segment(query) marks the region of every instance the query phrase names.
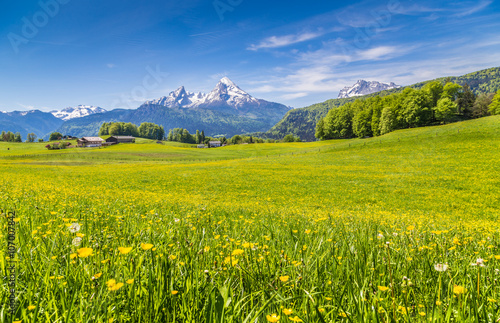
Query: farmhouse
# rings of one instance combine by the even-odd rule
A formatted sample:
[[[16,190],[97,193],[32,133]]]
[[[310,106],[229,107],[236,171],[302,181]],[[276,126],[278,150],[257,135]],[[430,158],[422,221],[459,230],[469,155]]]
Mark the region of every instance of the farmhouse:
[[[77,141],[78,145],[78,147],[101,147],[104,141],[102,138],[98,137],[83,137]]]
[[[132,136],[112,136],[107,139],[106,140],[107,143],[115,144],[122,143],[133,143],[135,142],[135,138]]]
[[[221,147],[221,142],[219,141],[209,141],[209,146],[210,148],[217,147]]]

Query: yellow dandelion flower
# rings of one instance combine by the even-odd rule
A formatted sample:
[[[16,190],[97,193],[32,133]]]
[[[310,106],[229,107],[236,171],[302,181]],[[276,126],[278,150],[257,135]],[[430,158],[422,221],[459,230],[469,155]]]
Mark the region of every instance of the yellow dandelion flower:
[[[176,290],[174,290],[170,293],[173,295],[179,294],[178,293],[178,291]]]
[[[153,246],[153,244],[147,244],[141,243],[141,248],[144,250],[148,250],[152,248]]]
[[[85,258],[92,255],[93,249],[91,248],[81,248],[77,250],[78,256],[81,258]]]
[[[119,283],[115,284],[113,286],[109,287],[108,288],[109,291],[115,291],[120,289],[124,284],[122,283]]]
[[[285,309],[287,308],[283,309],[283,313],[288,316],[289,315],[293,313],[293,310],[291,309]]]
[[[236,249],[234,250],[233,250],[232,254],[233,256],[237,256],[243,254],[244,252],[244,250],[240,249]]]
[[[30,310],[30,311],[35,309],[37,307],[33,305],[29,305],[31,306],[28,306],[28,310]]]
[[[268,322],[278,322],[280,320],[280,316],[279,316],[276,314],[270,314],[272,315],[267,315],[266,318]]]
[[[389,290],[389,288],[384,286],[378,286],[378,289],[383,292],[384,292],[388,290]]]
[[[288,281],[290,277],[288,276],[280,276],[279,278],[281,282],[286,282]]]
[[[118,247],[119,252],[122,254],[127,254],[134,248],[130,247]]]
[[[289,317],[290,320],[294,322],[303,322],[303,320],[302,320],[297,316],[293,317]]]
[[[467,292],[467,289],[464,287],[456,285],[454,285],[453,289],[453,293],[458,295],[463,294]]]
[[[128,284],[133,284],[134,283],[134,279],[129,279],[125,282]]]
[[[116,284],[116,280],[115,279],[111,279],[107,281],[106,284],[108,288],[109,288],[115,285]]]
[[[253,244],[251,243],[246,242],[248,243],[244,243],[241,245],[245,248],[252,248],[253,246]]]

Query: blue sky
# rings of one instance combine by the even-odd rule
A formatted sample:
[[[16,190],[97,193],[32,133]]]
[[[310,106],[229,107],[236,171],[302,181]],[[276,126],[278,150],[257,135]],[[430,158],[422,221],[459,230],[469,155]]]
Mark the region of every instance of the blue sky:
[[[192,92],[209,92],[224,75],[254,96],[298,108],[337,97],[339,90],[361,79],[391,82],[404,85],[443,76],[464,74],[485,68],[500,66],[500,1],[410,1],[400,0],[344,2],[318,0],[300,1],[224,0],[145,1],[117,0],[95,1],[59,0],[19,1],[7,0],[0,14],[0,111],[36,109],[47,111],[81,104],[99,106],[106,109],[121,108],[136,108],[145,100],[163,96],[182,85]]]

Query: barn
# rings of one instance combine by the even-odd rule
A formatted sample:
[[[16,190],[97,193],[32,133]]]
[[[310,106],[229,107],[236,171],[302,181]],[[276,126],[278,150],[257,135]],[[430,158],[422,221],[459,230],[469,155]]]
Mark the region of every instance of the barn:
[[[135,141],[135,137],[131,136],[112,136],[108,138],[107,137],[106,142],[109,143],[113,144],[124,143],[134,143]]]
[[[101,147],[104,141],[102,138],[98,137],[84,137],[82,138],[77,140],[78,147]]]
[[[221,147],[221,141],[209,141],[209,147],[212,148],[217,147]]]

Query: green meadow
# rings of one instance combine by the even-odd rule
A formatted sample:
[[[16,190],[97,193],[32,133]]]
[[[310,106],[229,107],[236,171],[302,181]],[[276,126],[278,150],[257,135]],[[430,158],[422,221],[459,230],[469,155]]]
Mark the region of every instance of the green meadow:
[[[13,259],[16,265],[15,313],[9,313],[9,279],[5,278],[0,289],[0,322],[368,322],[497,322],[500,318],[500,221],[500,115],[442,126],[400,130],[375,138],[298,143],[249,144],[207,149],[169,142],[163,144],[141,139],[134,144],[124,144],[103,148],[75,148],[48,151],[43,143],[0,143],[0,182],[2,217],[0,269],[6,278]],[[14,211],[16,259],[7,258],[8,214]]]

